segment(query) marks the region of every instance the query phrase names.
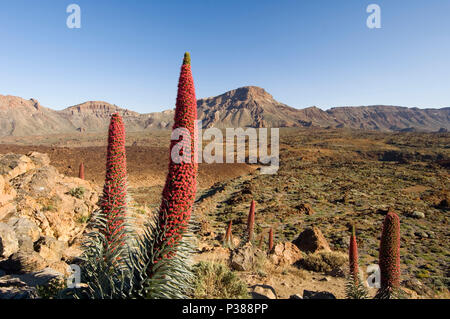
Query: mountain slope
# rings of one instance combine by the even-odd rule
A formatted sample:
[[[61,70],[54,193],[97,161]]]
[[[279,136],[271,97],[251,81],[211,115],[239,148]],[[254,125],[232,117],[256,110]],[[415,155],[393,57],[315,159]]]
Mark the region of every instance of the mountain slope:
[[[315,107],[296,109],[277,101],[263,89],[255,86],[248,86],[229,91],[219,96],[201,99],[197,101],[198,111],[198,117],[204,128],[211,127],[225,128],[230,127],[321,127],[361,129],[387,131],[407,131],[411,130],[426,131],[437,131],[442,128],[450,131],[450,108],[434,109],[423,109],[392,106],[335,107],[325,111]],[[122,114],[128,132],[156,129],[170,129],[173,122],[174,110],[168,110],[161,112],[142,114],[101,101],[91,101],[69,107],[60,111],[56,111],[42,106],[34,99],[26,100],[19,97],[0,95],[0,136],[17,136],[40,135],[81,132],[101,132],[107,129],[111,115],[117,112]]]

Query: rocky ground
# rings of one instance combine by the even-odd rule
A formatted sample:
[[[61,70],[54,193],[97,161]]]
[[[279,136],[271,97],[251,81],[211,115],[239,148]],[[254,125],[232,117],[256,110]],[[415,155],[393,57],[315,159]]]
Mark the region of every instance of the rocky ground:
[[[401,221],[401,265],[403,286],[411,295],[425,297],[448,297],[449,273],[448,220],[450,188],[448,166],[450,138],[449,134],[379,134],[325,131],[313,135],[291,130],[283,133],[280,150],[281,166],[277,175],[261,175],[257,172],[226,182],[216,184],[201,194],[197,203],[196,212],[200,215],[206,231],[202,238],[205,243],[205,251],[219,249],[227,224],[232,220],[234,236],[241,239],[244,235],[250,203],[253,198],[257,202],[255,243],[261,234],[265,237],[263,247],[267,245],[267,235],[269,228],[273,227],[276,243],[292,242],[305,229],[316,227],[321,230],[333,252],[347,253],[351,225],[356,224],[361,266],[365,270],[369,264],[377,263],[379,238],[384,217],[390,207],[399,214]],[[300,265],[295,271],[303,270],[307,279],[294,281],[288,276],[273,276],[252,271],[242,274],[245,280],[250,283],[257,281],[276,285],[280,294],[286,297],[287,285],[296,285],[297,293],[301,293],[305,286],[313,283],[322,289],[333,292],[338,297],[343,297],[344,285],[334,275],[325,280],[326,272],[309,271]],[[208,253],[212,258],[216,253]],[[309,258],[307,254],[302,258]]]
[[[242,279],[255,297],[263,295],[272,298],[307,297],[316,292],[327,292],[338,298],[345,298],[345,277],[350,225],[356,224],[361,267],[364,271],[369,264],[377,263],[379,239],[384,215],[390,207],[399,214],[401,223],[401,254],[402,286],[412,298],[449,298],[449,263],[448,231],[450,134],[388,133],[366,133],[341,130],[319,130],[287,129],[281,131],[280,152],[280,169],[276,175],[261,175],[254,167],[246,165],[200,165],[199,187],[194,216],[200,227],[198,234],[198,249],[194,260],[223,263]],[[79,241],[88,217],[94,209],[103,178],[104,147],[85,147],[81,141],[79,147],[1,145],[0,153],[15,153],[28,155],[0,155],[0,273],[0,292],[9,296],[16,294],[31,295],[38,281],[55,276],[55,272],[63,274],[66,266],[77,253]],[[141,219],[158,207],[167,161],[161,161],[163,144],[160,140],[151,147],[146,146],[146,137],[133,136],[133,140],[127,150],[130,181],[131,206]],[[252,199],[256,201],[255,239],[252,247],[244,246],[241,240],[244,236],[249,206]],[[234,249],[224,246],[223,237],[229,220],[233,222]],[[79,158],[85,159],[87,181],[67,176],[76,176]],[[312,250],[304,248],[296,239],[304,232],[311,234],[305,242],[321,244]],[[268,228],[274,229],[275,250],[267,255]],[[53,167],[45,155],[29,152],[38,150],[49,154]],[[261,234],[263,238],[262,246],[258,249]]]
[[[86,223],[96,206],[98,195],[93,184],[87,181],[62,175],[51,165],[49,158],[46,154],[32,152],[25,155],[11,153],[0,156],[0,297],[6,298],[19,297],[30,297],[36,294],[35,287],[44,283],[54,277],[61,277],[68,274],[68,265],[80,254],[79,241],[86,227]]]

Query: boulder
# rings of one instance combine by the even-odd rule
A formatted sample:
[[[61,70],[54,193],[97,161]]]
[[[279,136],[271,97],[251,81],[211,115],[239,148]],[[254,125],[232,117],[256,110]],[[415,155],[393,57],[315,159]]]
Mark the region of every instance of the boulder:
[[[277,295],[275,289],[272,287],[268,285],[255,285],[251,287],[251,293],[252,299],[277,299]]]
[[[277,243],[274,247],[270,253],[270,260],[276,265],[291,265],[299,261],[302,257],[302,253],[297,246],[289,242],[282,243]]]
[[[231,268],[235,270],[242,271],[247,271],[252,269],[254,265],[258,258],[265,258],[265,253],[259,249],[253,246],[249,242],[242,247],[235,249],[231,254],[230,260]]]
[[[296,207],[299,213],[309,215],[313,215],[315,212],[312,207],[309,203],[301,203]]]
[[[33,299],[39,297],[36,291],[36,286],[44,286],[48,284],[52,279],[57,278],[64,279],[63,274],[50,268],[46,268],[40,271],[32,273],[20,275],[8,275],[0,278],[0,299]]]
[[[336,298],[332,293],[323,291],[316,292],[314,291],[304,290],[303,295],[303,299],[336,299]]]
[[[48,264],[43,257],[41,257],[38,253],[34,252],[28,252],[18,251],[10,256],[9,259],[0,262],[0,267],[10,273],[16,273],[20,274],[39,271],[47,267]]]
[[[13,228],[10,226],[4,223],[0,223],[0,257],[8,258],[19,250],[19,243],[16,235]]]
[[[25,237],[31,238],[32,242],[33,242],[37,241],[40,237],[40,230],[38,226],[32,221],[27,218],[20,218],[14,217],[10,219],[9,218],[8,225],[9,225],[13,228],[18,238]]]
[[[301,251],[308,253],[313,253],[319,251],[331,251],[331,250],[327,241],[320,230],[316,227],[311,227],[313,228],[308,228],[301,233],[298,238],[293,241],[293,244],[297,246]]]
[[[411,215],[411,217],[419,219],[421,219],[425,218],[425,214],[422,212],[418,211],[414,211]]]
[[[51,263],[61,261],[64,252],[67,248],[67,243],[56,239],[51,237],[41,237],[34,245],[34,250],[39,253],[39,254],[46,262]]]
[[[0,155],[0,175],[3,175],[6,181],[8,181],[36,167],[35,166],[32,160],[28,157],[24,155],[18,154],[14,154],[8,153],[10,154]]]

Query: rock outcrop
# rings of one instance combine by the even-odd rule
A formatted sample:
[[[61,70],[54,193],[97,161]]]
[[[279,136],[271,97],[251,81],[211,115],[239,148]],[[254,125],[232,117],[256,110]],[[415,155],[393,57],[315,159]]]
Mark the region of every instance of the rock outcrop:
[[[242,247],[237,248],[232,251],[230,258],[230,264],[232,269],[240,271],[246,271],[251,270],[258,261],[258,260],[265,260],[266,254],[259,249],[255,247],[249,242]]]
[[[308,228],[301,233],[293,242],[301,251],[308,253],[313,253],[319,251],[331,251],[331,250],[327,241],[320,230],[316,227],[311,227],[313,228]]]
[[[60,174],[50,163],[48,155],[39,153],[33,152],[26,155],[14,154],[0,155],[0,269],[7,274],[25,274],[39,272],[48,267],[60,273],[67,274],[68,270],[68,263],[81,252],[77,250],[78,242],[86,227],[86,222],[96,207],[98,196],[91,183],[82,179],[69,177]]]
[[[269,257],[273,264],[278,265],[291,265],[299,261],[303,257],[302,253],[298,247],[293,244],[289,242],[282,243],[277,243],[274,247],[270,253]]]

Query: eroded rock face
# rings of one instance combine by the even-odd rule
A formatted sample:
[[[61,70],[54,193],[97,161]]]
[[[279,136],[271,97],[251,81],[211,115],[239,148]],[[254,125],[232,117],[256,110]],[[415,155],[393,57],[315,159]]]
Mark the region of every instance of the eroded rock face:
[[[308,228],[301,233],[293,242],[301,251],[308,253],[313,253],[319,251],[331,251],[331,250],[327,241],[320,230],[316,227],[311,227],[313,228]]]
[[[85,230],[87,217],[97,208],[98,196],[93,184],[87,181],[62,175],[51,165],[48,155],[39,153],[33,152],[26,155],[14,154],[8,154],[0,155],[0,270],[8,275],[19,274],[28,274],[41,271],[50,268],[66,275],[69,267],[64,261],[69,261],[77,257],[81,252],[73,243],[79,239]],[[17,291],[13,286],[21,283],[7,280],[3,283],[7,295]],[[29,290],[19,289],[20,293],[28,294]],[[9,283],[11,289],[5,286]]]
[[[61,241],[70,242],[82,232],[85,225],[79,220],[85,220],[93,211],[96,207],[98,196],[91,183],[87,181],[62,175],[51,165],[47,155],[33,152],[26,155],[10,154],[0,155],[0,195],[0,222],[7,223],[15,228],[15,233],[30,237],[33,243],[42,236],[53,237]]]

